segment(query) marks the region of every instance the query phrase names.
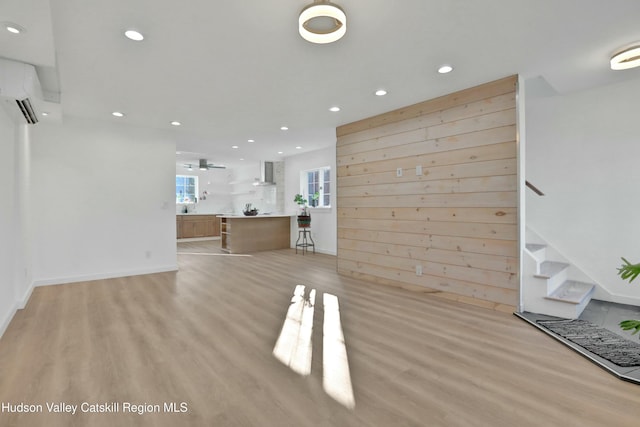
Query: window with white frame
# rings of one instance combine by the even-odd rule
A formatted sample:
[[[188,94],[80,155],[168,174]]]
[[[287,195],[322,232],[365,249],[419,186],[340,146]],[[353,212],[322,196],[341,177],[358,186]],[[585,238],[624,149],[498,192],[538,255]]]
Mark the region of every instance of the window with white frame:
[[[302,171],[300,177],[301,189],[301,193],[311,207],[328,208],[331,206],[331,171],[329,166],[320,168]]]
[[[196,198],[198,194],[198,177],[196,176],[176,175],[176,204],[187,204],[196,202]]]

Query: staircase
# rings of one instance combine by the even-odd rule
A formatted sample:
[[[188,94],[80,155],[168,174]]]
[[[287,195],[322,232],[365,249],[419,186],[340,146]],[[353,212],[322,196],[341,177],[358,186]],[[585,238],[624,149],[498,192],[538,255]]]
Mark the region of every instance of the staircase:
[[[589,302],[596,288],[587,276],[570,263],[560,254],[541,240],[536,234],[527,229],[527,240],[533,243],[526,243],[523,258],[522,310],[529,312],[570,319],[578,318]]]

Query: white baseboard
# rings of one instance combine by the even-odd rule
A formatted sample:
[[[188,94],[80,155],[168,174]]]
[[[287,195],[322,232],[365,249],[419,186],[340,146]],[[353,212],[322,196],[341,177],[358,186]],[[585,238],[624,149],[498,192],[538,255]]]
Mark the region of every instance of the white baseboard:
[[[0,338],[1,338],[8,327],[14,316],[17,311],[17,307],[15,304],[14,307],[10,309],[3,319],[1,319],[0,326]]]
[[[595,298],[598,299],[604,299],[614,303],[623,304],[627,305],[640,306],[640,298],[630,296],[608,293],[610,297],[605,299],[606,298]]]
[[[86,275],[73,276],[45,279],[41,279],[34,281],[33,287],[64,284],[106,279],[130,276],[133,276],[151,274],[174,271],[178,271],[178,266],[176,264],[168,266],[147,269],[140,269],[116,272],[109,272]]]
[[[23,298],[18,298],[17,303],[17,309],[24,309],[26,306],[30,298],[34,288],[34,284],[32,282],[24,293],[22,297]]]
[[[25,292],[23,296],[16,301],[14,305],[0,322],[0,339],[15,315],[17,311],[25,308],[30,298],[35,287],[55,285],[104,279],[131,276],[160,273],[165,272],[178,271],[178,267],[175,263],[174,265],[149,269],[145,269],[87,275],[37,280],[32,283]]]
[[[0,338],[1,338],[11,322],[17,311],[23,309],[26,305],[30,297],[33,290],[33,286],[32,283],[21,298],[17,298],[13,306],[1,320],[0,318]]]

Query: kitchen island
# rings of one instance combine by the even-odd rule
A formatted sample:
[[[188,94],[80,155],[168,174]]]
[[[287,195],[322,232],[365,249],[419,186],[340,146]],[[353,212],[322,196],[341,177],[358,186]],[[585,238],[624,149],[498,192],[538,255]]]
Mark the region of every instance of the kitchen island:
[[[228,253],[245,253],[268,250],[291,248],[290,237],[290,231],[291,215],[264,215],[250,216],[220,215],[221,243],[221,249]]]

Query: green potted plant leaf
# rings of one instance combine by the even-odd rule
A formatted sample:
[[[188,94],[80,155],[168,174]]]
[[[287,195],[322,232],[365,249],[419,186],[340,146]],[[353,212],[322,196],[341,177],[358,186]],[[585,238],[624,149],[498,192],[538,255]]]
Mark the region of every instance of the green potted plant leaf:
[[[310,198],[310,203],[312,207],[317,207],[320,194],[317,190]]]
[[[307,205],[307,201],[302,194],[295,194],[294,202],[298,204],[301,210],[297,217],[298,227],[303,228],[310,227],[311,218],[309,214]]]
[[[623,262],[622,266],[618,268],[618,275],[620,275],[622,279],[626,280],[628,279],[630,284],[640,273],[640,263],[632,264],[624,258],[622,258]],[[618,323],[622,330],[628,331],[633,330],[632,335],[636,334],[640,332],[640,320],[625,320]]]

